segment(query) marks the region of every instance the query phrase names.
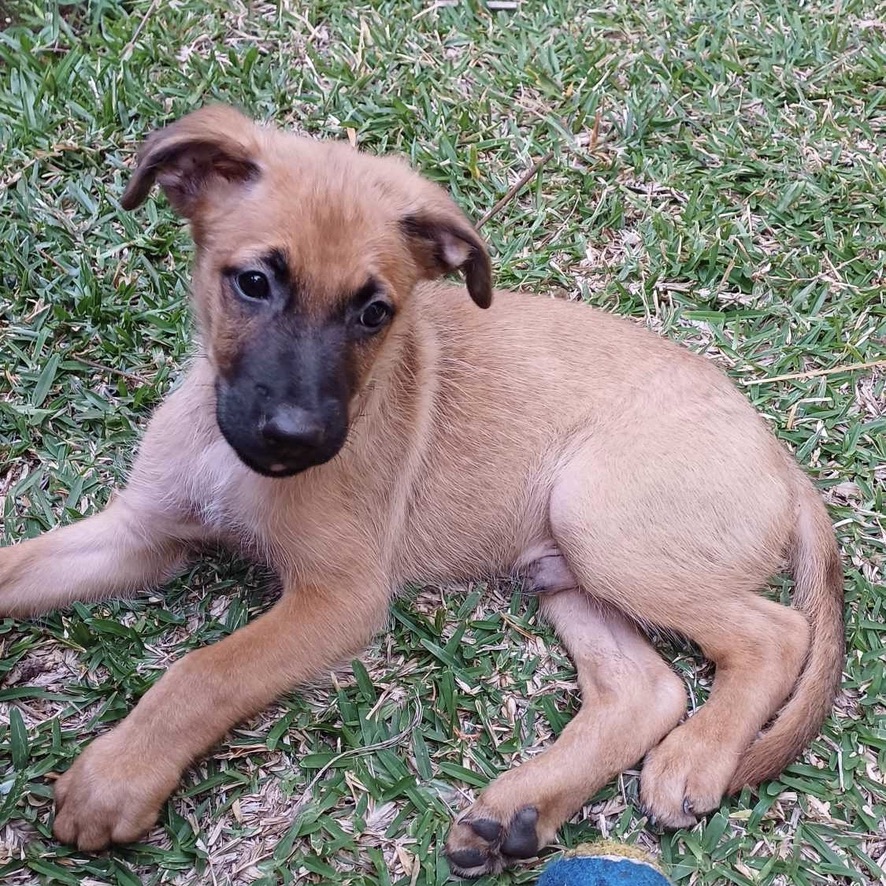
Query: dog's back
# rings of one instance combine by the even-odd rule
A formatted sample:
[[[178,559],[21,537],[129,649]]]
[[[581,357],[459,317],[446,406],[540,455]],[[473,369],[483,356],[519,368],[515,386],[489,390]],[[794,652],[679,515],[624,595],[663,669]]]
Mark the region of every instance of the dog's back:
[[[408,521],[404,526],[401,570],[405,579],[509,571],[519,559],[522,550],[549,531],[548,500],[559,470],[577,446],[589,446],[598,453],[598,473],[617,478],[619,499],[637,506],[650,530],[657,502],[677,505],[685,544],[707,549],[713,566],[716,551],[729,558],[748,558],[752,584],[777,567],[791,531],[792,511],[788,460],[750,404],[713,365],[630,321],[580,304],[534,295],[500,291],[488,312],[473,309],[457,288],[431,284],[418,289],[412,308],[425,362],[420,389],[412,391],[407,384],[384,389],[386,416],[397,412],[413,396],[420,402],[408,442],[389,437],[385,446],[433,450],[415,477],[404,473],[402,457],[391,457],[391,482],[413,485]],[[596,518],[601,530],[618,534],[618,508]],[[678,532],[670,516],[665,522]]]

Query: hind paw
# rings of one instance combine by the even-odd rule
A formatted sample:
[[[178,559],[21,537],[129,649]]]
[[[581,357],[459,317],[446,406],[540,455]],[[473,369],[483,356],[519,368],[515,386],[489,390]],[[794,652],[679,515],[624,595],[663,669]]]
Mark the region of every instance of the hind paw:
[[[669,736],[646,757],[641,776],[641,802],[647,813],[661,826],[668,829],[693,827],[699,817],[718,808],[728,788],[729,780],[737,764],[737,756],[726,748],[709,747],[702,741],[692,740],[691,734],[681,733],[682,727]]]

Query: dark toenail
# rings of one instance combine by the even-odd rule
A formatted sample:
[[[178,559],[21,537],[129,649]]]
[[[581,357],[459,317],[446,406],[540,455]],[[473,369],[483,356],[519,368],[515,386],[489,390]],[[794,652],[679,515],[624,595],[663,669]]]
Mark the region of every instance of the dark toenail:
[[[446,855],[449,861],[458,868],[465,869],[471,869],[485,866],[487,862],[487,857],[481,850],[470,848],[472,849],[447,850]]]
[[[687,798],[683,802],[683,812],[687,815],[694,815],[694,806],[692,802]]]
[[[528,806],[518,811],[508,827],[508,834],[501,848],[503,854],[517,858],[527,858],[535,856],[538,851],[538,839],[536,830],[539,814],[536,807]]]
[[[500,840],[502,833],[502,827],[500,823],[494,820],[485,818],[465,821],[464,823],[470,826],[473,831],[480,837],[490,843],[496,843]]]

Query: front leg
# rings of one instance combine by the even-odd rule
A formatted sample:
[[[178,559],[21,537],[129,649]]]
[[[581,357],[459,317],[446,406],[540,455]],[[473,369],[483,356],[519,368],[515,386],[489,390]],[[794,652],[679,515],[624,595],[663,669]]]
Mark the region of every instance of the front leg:
[[[58,529],[0,550],[0,617],[22,618],[63,608],[76,601],[94,601],[162,584],[178,573],[188,558],[188,543],[180,537],[182,528],[174,518],[150,509],[144,500],[128,490],[121,494],[102,512]]]
[[[202,452],[217,438],[211,402],[207,400],[206,370],[201,362],[158,410],[150,422],[126,489],[114,496],[105,511],[0,550],[0,617],[22,618],[66,607],[76,601],[95,601],[160,585],[175,575],[186,562],[192,546],[208,539],[207,529],[200,524],[184,490],[197,483],[194,479]]]
[[[235,724],[259,711],[292,686],[316,678],[341,661],[359,652],[383,623],[389,599],[388,584],[366,578],[359,569],[343,579],[335,591],[317,587],[288,589],[281,600],[267,613],[217,644],[192,652],[172,666],[121,725],[92,743],[56,784],[56,813],[54,832],[59,840],[77,845],[81,850],[98,850],[110,844],[136,840],[152,826],[163,803],[177,785],[184,769],[218,742]]]

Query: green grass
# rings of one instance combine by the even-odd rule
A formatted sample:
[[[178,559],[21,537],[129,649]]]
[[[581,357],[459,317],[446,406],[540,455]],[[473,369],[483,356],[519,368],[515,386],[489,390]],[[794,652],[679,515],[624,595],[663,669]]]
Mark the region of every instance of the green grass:
[[[637,813],[635,772],[606,787],[561,834],[566,847],[603,833],[659,852],[678,884],[883,883],[886,750],[883,647],[886,474],[886,370],[815,372],[886,359],[886,168],[886,20],[881,2],[673,0],[524,2],[517,12],[490,14],[479,1],[435,11],[421,2],[246,4],[93,0],[90,4],[5,3],[9,23],[0,35],[0,482],[4,544],[93,512],[124,479],[140,426],[173,382],[189,350],[187,236],[161,199],[128,216],[117,205],[137,141],[152,128],[215,97],[318,136],[344,138],[350,128],[368,151],[402,151],[478,218],[543,154],[556,151],[539,175],[486,226],[500,285],[562,292],[632,316],[708,355],[732,375],[824,489],[845,551],[849,650],[843,697],[807,756],[756,797],[746,793],[691,830],[661,835]],[[9,883],[246,883],[437,884],[449,877],[440,849],[450,818],[488,779],[536,751],[564,726],[577,703],[572,669],[552,636],[512,588],[413,589],[395,608],[390,631],[334,683],[294,695],[234,732],[210,758],[193,769],[147,842],[93,857],[56,845],[50,835],[51,787],[46,773],[65,768],[86,740],[120,719],[174,657],[229,633],[261,609],[271,577],[219,559],[148,599],[77,608],[30,623],[0,621],[0,880]],[[709,675],[678,649],[678,665],[698,699]],[[543,862],[532,862],[494,882],[532,884]]]

